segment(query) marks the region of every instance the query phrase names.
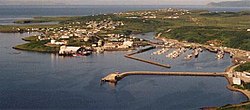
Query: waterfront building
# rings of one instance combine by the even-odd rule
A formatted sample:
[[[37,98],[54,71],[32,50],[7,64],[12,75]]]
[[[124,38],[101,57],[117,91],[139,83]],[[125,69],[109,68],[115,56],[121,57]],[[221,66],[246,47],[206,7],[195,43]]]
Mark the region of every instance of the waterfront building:
[[[64,35],[60,37],[63,39],[67,39],[71,38],[67,35]]]
[[[133,46],[133,41],[124,41],[123,44],[124,46],[131,47]]]
[[[113,43],[105,43],[103,47],[106,49],[110,49],[115,48],[119,45],[117,45]]]
[[[81,47],[67,46],[61,46],[59,52],[59,54],[72,54],[77,53],[77,52]]]
[[[65,42],[55,42],[56,45],[64,45],[68,43]]]
[[[233,84],[237,85],[241,85],[241,79],[239,78],[233,77]]]

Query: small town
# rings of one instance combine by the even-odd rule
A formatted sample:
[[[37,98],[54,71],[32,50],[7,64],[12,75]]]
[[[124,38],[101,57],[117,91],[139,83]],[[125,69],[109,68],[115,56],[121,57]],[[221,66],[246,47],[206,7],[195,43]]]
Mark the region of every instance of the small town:
[[[111,30],[113,30],[118,27],[124,25],[123,22],[116,22],[109,20],[104,20],[99,22],[97,21],[92,21],[88,22],[80,27],[81,26],[69,26],[57,28],[41,29],[40,30],[45,33],[38,36],[36,36],[38,41],[49,40],[51,41],[44,45],[52,47],[60,46],[59,54],[62,55],[87,55],[91,54],[92,51],[96,51],[97,53],[101,53],[105,51],[126,50],[128,50],[132,48],[135,41],[139,41],[142,39],[139,39],[121,34],[108,34],[96,35],[100,32],[105,32]],[[31,29],[34,30],[38,30],[36,29]],[[79,22],[76,24],[80,24]]]
[[[190,6],[189,8],[172,6],[117,6],[74,6],[66,8],[48,5],[49,8],[33,6],[26,8],[18,7],[15,11],[22,9],[26,12],[39,13],[34,10],[40,10],[42,14],[23,15],[18,18],[11,18],[15,15],[10,16],[0,17],[0,38],[1,62],[2,86],[3,100],[0,100],[0,107],[7,103],[6,108],[14,103],[13,107],[8,109],[18,109],[21,107],[32,109],[36,106],[47,109],[70,109],[75,107],[77,109],[105,109],[115,110],[128,107],[132,110],[137,109],[186,109],[180,106],[181,104],[189,109],[224,110],[240,107],[250,108],[250,24],[249,19],[250,15],[250,11],[243,10],[243,8],[207,7]],[[7,10],[15,8],[15,5],[11,8],[2,8]],[[43,10],[47,10],[48,14],[44,13]]]
[[[56,47],[60,47],[58,52],[60,55],[71,56],[84,55],[88,55],[92,53],[92,51],[99,53],[106,51],[122,51],[135,49],[135,47],[149,45],[150,43],[143,39],[137,38],[132,35],[133,34],[111,33],[117,28],[127,25],[122,21],[113,21],[112,18],[107,18],[107,19],[96,21],[91,20],[86,22],[70,22],[66,24],[62,27],[50,28],[33,28],[21,29],[17,28],[18,31],[23,32],[21,31],[36,32],[41,32],[42,34],[38,36],[33,36],[39,41],[50,41],[43,45],[54,48]],[[156,11],[150,11],[132,12],[128,12],[114,13],[114,15],[125,16],[129,19],[133,19],[133,18],[146,20],[151,19],[157,18],[157,17],[165,19],[178,19],[182,15],[191,13],[187,10],[179,9],[180,10],[169,8],[167,9],[160,9]],[[155,15],[159,12],[168,14],[166,15]],[[141,16],[141,18],[134,17],[136,16]]]
[[[135,50],[141,46],[151,46],[160,49],[150,54],[153,56],[169,53],[165,55],[167,59],[175,59],[186,52],[191,49],[192,53],[184,57],[184,60],[189,61],[199,56],[199,54],[205,50],[216,53],[214,58],[219,60],[224,58],[225,53],[229,53],[235,65],[227,69],[226,73],[230,83],[237,85],[242,85],[241,82],[250,83],[250,80],[248,80],[250,73],[245,71],[241,72],[235,72],[230,68],[235,68],[235,67],[250,61],[250,52],[238,49],[231,48],[227,47],[217,46],[218,45],[216,41],[209,41],[207,45],[196,43],[192,43],[185,41],[180,41],[173,39],[168,39],[160,36],[164,33],[157,33],[153,38],[160,40],[157,42],[136,37],[130,33],[128,34],[114,33],[116,29],[128,25],[122,21],[113,21],[111,17],[106,19],[93,21],[81,22],[79,21],[66,23],[64,27],[50,28],[39,28],[25,29],[29,32],[37,31],[42,33],[41,35],[35,36],[37,41],[50,41],[43,45],[50,47],[59,47],[58,54],[64,56],[87,56],[93,53],[102,53],[105,51],[122,51]],[[190,10],[168,8],[168,9],[151,10],[114,13],[116,15],[124,17],[128,19],[141,19],[145,22],[151,19],[181,19],[182,16],[191,14]],[[171,65],[167,65],[161,64],[157,62],[149,61],[147,59],[135,58],[133,53],[130,55],[124,55],[129,58],[156,65],[166,67],[171,67]],[[191,18],[191,21],[193,21],[197,24],[199,21],[195,18]],[[138,53],[145,52],[149,50],[155,48],[151,48],[145,51],[140,49]],[[165,33],[169,33],[174,29],[167,29]],[[249,28],[245,31],[249,32]],[[169,52],[171,48],[173,51]]]

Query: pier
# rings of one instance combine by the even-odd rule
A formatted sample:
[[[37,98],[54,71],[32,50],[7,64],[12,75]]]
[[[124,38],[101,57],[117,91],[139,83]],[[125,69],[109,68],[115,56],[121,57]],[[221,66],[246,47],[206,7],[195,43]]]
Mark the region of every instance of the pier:
[[[152,64],[158,66],[167,68],[171,68],[171,66],[167,64],[163,64],[151,61],[143,59],[129,55],[125,55],[126,58],[134,59],[135,60],[147,63]]]
[[[133,56],[133,55],[144,52],[149,50],[157,48],[155,46],[151,46],[149,47],[148,47],[144,49],[139,50],[135,52],[124,55],[127,59],[128,58],[139,61],[151,64],[162,67],[168,68],[172,67],[170,65],[166,64],[162,64],[157,62],[151,61],[144,59]]]
[[[229,84],[227,86],[228,89],[232,91],[235,91],[243,93],[248,99],[249,101],[250,99],[250,92],[248,90],[244,90],[236,88],[232,86],[233,84],[233,80],[232,78],[228,76],[228,72],[167,72],[149,71],[131,71],[129,72],[118,73],[118,72],[108,74],[107,76],[101,79],[101,83],[108,82],[112,83],[113,84],[117,84],[117,82],[128,76],[137,75],[158,75],[175,76],[193,76],[210,77],[225,77],[227,80]]]
[[[111,82],[116,83],[120,80],[126,77],[126,76],[135,75],[160,75],[177,76],[207,76],[220,77],[224,77],[228,74],[225,72],[166,72],[150,71],[131,71],[131,72],[115,73],[111,73],[107,76],[101,79],[102,82]]]
[[[141,49],[135,52],[127,54],[126,56],[130,56],[141,53],[145,52],[149,50],[157,48],[154,46],[150,46],[148,47],[147,47],[143,49]]]

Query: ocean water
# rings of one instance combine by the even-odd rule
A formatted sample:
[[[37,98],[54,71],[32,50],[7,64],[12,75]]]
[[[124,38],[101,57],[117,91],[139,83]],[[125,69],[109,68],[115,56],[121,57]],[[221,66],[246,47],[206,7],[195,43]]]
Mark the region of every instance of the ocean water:
[[[155,9],[170,8],[176,8],[187,9],[191,10],[202,9],[212,11],[237,11],[250,10],[250,8],[248,7],[218,7],[198,6],[178,6],[172,5],[159,5],[137,6],[118,6],[114,5],[102,6],[91,5],[87,6],[80,6],[78,5],[68,6],[21,6],[17,5],[11,6],[6,6],[2,5],[0,8],[0,25],[13,25],[13,21],[20,19],[31,19],[32,17],[43,16],[81,16],[92,15],[108,13],[121,12],[135,10]]]

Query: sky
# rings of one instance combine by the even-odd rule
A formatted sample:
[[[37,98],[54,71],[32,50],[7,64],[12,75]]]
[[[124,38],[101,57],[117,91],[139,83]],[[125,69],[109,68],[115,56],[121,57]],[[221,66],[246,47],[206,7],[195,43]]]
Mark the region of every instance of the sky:
[[[230,1],[238,1],[236,0],[0,0],[0,5],[205,5],[210,2]]]

